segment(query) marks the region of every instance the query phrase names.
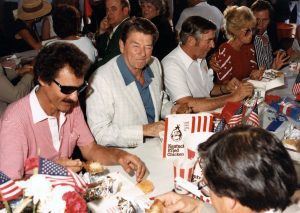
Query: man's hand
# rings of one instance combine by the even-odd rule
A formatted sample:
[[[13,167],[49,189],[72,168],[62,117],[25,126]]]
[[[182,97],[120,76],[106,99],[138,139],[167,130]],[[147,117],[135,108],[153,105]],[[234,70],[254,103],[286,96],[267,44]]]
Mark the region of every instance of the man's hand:
[[[217,61],[215,54],[214,53],[211,57],[211,58],[209,62],[210,68],[211,68],[216,72],[220,70],[220,66],[218,62]]]
[[[272,64],[272,69],[278,70],[279,69],[283,66],[289,63],[289,61],[288,63],[290,57],[289,55],[284,52],[286,51],[278,51],[275,53],[275,57]]]
[[[131,174],[134,170],[136,174],[136,181],[139,182],[141,181],[144,176],[146,169],[145,165],[138,157],[127,152],[122,150],[121,149],[117,157],[118,162],[128,174]]]
[[[60,158],[55,162],[57,163],[69,169],[70,169],[75,172],[79,172],[82,168],[83,164],[82,163],[79,159],[71,160],[73,159],[64,158]]]
[[[159,132],[164,131],[165,125],[164,121],[160,121],[156,122],[148,124],[143,125],[143,134],[144,136],[157,137],[159,136]]]
[[[189,104],[185,103],[183,104],[177,104],[173,106],[171,110],[171,114],[185,114],[190,113],[192,112],[192,108],[187,105]]]
[[[237,89],[232,93],[233,100],[231,101],[235,102],[240,101],[247,97],[251,97],[253,93],[254,88],[252,84],[248,82],[244,82],[246,83],[241,83]]]
[[[169,193],[164,194],[157,197],[155,198],[160,200],[164,203],[165,207],[165,212],[189,212],[193,213],[194,212],[196,213],[201,212],[201,209],[203,205],[203,202],[199,200],[197,200],[191,197],[184,195],[180,195],[173,192],[169,192]]]
[[[31,65],[25,64],[27,65],[25,65],[21,67],[16,69],[16,72],[20,75],[22,76],[28,73],[31,74],[33,74],[33,66]]]
[[[250,79],[255,80],[261,80],[265,70],[265,67],[261,67],[258,69],[252,70],[250,74]]]
[[[237,89],[240,85],[241,83],[238,79],[234,77],[235,78],[233,78],[227,83],[225,88],[226,90],[226,92],[231,93]]]

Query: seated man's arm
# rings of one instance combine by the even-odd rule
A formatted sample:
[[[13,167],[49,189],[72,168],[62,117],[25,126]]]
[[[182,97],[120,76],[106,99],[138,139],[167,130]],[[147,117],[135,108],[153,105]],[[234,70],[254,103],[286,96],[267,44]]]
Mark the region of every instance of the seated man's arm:
[[[216,97],[208,98],[194,98],[190,96],[185,97],[178,100],[176,102],[180,104],[186,103],[191,107],[193,112],[202,112],[214,110],[218,108],[222,107],[228,102],[235,102],[240,101],[247,97],[252,95],[253,91],[253,85],[249,83],[241,83],[236,90],[229,94]],[[212,89],[215,90],[220,90],[220,89],[219,85],[217,85]]]
[[[113,148],[109,148],[98,145],[94,142],[88,144],[84,146],[79,147],[82,154],[85,159],[90,160],[100,161],[102,164],[107,165],[113,165],[120,164],[127,173],[131,173],[133,171],[137,172],[136,173],[136,178],[137,182],[140,182],[145,174],[146,168],[144,164],[138,157],[127,152],[119,149]]]
[[[27,139],[21,124],[17,120],[13,114],[5,113],[2,117],[0,121],[0,171],[7,175],[13,179],[21,179],[24,174],[24,161],[27,155],[25,152],[28,150],[22,148],[27,145],[26,143]],[[11,113],[16,113],[15,111]]]
[[[33,75],[29,73],[24,75],[21,79],[17,84],[18,85],[13,85],[9,80],[2,70],[1,65],[0,66],[0,100],[6,103],[11,103],[14,101],[15,101],[29,93],[32,87]]]
[[[137,123],[133,120],[139,119],[138,115],[132,114],[125,111],[124,110],[122,114],[119,109],[118,113],[116,109],[118,107],[123,109],[127,103],[126,101],[116,100],[115,94],[111,88],[112,86],[104,79],[96,73],[92,78],[91,83],[91,89],[86,100],[86,108],[87,120],[92,133],[95,138],[97,143],[106,146],[106,145],[122,147],[134,147],[139,145],[143,143],[143,124],[129,124],[132,123]],[[122,125],[120,120],[118,124],[118,119],[122,119],[123,123],[128,123],[128,125]],[[100,72],[103,70],[99,70]]]

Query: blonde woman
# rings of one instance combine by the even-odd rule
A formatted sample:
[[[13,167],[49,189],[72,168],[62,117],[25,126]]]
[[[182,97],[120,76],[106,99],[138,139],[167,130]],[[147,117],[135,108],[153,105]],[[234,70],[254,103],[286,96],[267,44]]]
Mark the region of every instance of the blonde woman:
[[[211,63],[210,63],[212,67],[216,73],[218,83],[226,83],[235,77],[240,80],[242,80],[246,78],[257,79],[257,80],[261,79],[263,72],[263,68],[259,69],[258,68],[256,61],[255,49],[252,43],[252,38],[254,34],[256,23],[256,19],[252,12],[248,7],[242,6],[240,7],[236,6],[232,6],[227,8],[224,12],[225,24],[225,31],[228,41],[221,44],[219,48],[212,58]]]

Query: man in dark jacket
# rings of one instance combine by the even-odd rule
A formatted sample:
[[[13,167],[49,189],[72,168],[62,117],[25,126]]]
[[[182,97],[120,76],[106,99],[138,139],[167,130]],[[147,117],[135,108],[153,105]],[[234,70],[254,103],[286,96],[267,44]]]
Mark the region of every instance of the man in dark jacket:
[[[128,0],[106,0],[106,16],[102,20],[99,27],[99,34],[96,38],[96,47],[98,51],[99,58],[102,58],[98,64],[99,67],[104,64],[112,58],[120,53],[119,45],[119,41],[123,26],[126,21],[129,17],[130,11],[130,4]]]

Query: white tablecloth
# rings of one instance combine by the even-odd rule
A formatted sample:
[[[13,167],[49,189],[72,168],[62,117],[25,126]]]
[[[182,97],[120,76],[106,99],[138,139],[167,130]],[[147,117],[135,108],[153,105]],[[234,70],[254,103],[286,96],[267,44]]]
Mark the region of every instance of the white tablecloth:
[[[150,198],[166,192],[171,191],[174,187],[173,164],[173,160],[167,160],[162,158],[162,143],[159,138],[154,138],[141,145],[136,148],[130,149],[123,149],[140,157],[147,167],[150,173],[145,177],[153,182],[155,188],[153,192],[147,195]],[[126,174],[125,176],[129,178],[132,182],[136,182],[134,175],[130,176],[123,171],[120,166],[109,166],[108,169],[113,172],[114,171],[118,171],[122,170],[123,174]]]

